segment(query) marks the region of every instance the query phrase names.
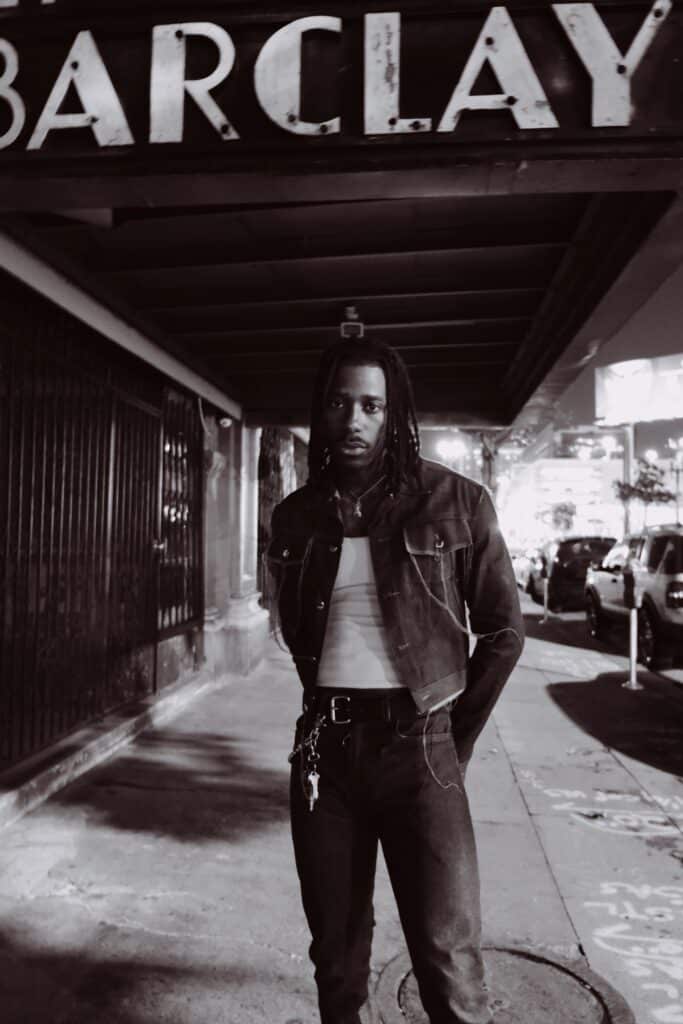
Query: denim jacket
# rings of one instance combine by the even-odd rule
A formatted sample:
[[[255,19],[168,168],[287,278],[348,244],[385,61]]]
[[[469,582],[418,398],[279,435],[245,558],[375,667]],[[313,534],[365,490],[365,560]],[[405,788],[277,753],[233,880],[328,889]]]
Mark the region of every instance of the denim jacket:
[[[523,626],[515,578],[489,493],[483,486],[436,463],[420,459],[415,477],[394,496],[384,496],[369,526],[369,544],[384,627],[401,681],[410,689],[418,711],[423,714],[450,697],[457,697],[452,713],[454,735],[460,759],[466,762],[497,698],[522,650]],[[274,510],[267,558],[276,590],[274,603],[281,630],[306,691],[315,685],[323,645],[329,605],[339,563],[343,532],[332,487],[316,490],[307,484],[283,500]],[[466,614],[478,642],[471,656]]]

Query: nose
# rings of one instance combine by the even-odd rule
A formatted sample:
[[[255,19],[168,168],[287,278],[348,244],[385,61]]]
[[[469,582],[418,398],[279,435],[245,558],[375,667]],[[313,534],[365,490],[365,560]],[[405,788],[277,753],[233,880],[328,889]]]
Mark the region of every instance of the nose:
[[[352,429],[360,427],[360,403],[354,403],[356,402],[348,404],[346,422],[347,429]]]

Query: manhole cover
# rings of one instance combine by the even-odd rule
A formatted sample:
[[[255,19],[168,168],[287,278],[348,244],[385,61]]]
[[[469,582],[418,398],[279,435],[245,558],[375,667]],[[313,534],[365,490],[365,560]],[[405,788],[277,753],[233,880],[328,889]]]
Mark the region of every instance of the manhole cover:
[[[488,976],[494,1024],[567,1024],[635,1024],[635,1019],[623,998],[600,977],[578,963],[550,960],[524,950],[486,948],[484,954]],[[401,956],[388,965],[380,979],[377,994],[383,1024],[429,1024],[419,997],[416,980],[406,956]]]

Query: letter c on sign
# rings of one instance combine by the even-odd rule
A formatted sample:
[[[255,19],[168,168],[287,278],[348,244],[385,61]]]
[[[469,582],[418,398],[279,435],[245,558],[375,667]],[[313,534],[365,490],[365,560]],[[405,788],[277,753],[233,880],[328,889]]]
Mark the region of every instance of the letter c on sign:
[[[301,121],[302,38],[305,32],[313,30],[322,30],[341,33],[341,19],[329,16],[312,16],[295,20],[277,31],[268,39],[258,56],[255,67],[255,89],[260,105],[272,121],[288,132],[301,135],[336,134],[340,132],[340,117],[324,122]]]

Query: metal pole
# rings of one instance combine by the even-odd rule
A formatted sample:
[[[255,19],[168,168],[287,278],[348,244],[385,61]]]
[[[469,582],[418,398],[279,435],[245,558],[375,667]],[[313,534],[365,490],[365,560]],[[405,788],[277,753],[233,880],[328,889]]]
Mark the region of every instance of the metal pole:
[[[549,580],[547,577],[543,579],[543,612],[542,623],[546,623],[549,617],[548,614],[549,588]]]
[[[633,464],[635,445],[635,429],[633,423],[628,423],[624,425],[624,449],[623,458],[624,482],[630,485],[633,481]],[[630,513],[629,502],[624,502],[624,532],[626,535],[630,533]]]
[[[637,667],[638,639],[638,608],[630,608],[629,637],[629,679],[622,684],[623,688],[633,691],[641,690],[645,688],[638,682]]]

